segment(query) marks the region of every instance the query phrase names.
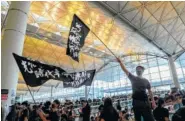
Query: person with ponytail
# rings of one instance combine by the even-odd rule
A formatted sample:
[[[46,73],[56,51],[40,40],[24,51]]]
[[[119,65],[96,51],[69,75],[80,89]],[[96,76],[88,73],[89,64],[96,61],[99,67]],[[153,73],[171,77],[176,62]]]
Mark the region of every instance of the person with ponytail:
[[[168,109],[164,108],[164,101],[161,97],[158,101],[158,105],[157,108],[154,109],[153,114],[156,121],[170,121],[169,118],[169,113]]]

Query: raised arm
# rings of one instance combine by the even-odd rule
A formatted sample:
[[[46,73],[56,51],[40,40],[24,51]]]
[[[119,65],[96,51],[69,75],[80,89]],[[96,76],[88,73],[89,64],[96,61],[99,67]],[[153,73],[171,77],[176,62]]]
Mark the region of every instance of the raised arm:
[[[118,57],[117,60],[119,63],[122,69],[128,77],[129,74],[129,71],[127,70],[125,66]]]

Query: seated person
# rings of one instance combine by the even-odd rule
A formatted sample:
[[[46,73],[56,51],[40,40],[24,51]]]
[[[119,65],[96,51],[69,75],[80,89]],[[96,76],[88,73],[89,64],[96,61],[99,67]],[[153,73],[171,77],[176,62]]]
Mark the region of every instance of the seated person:
[[[153,114],[156,121],[169,121],[169,113],[168,109],[164,108],[164,101],[161,97],[158,101],[158,107],[154,109]]]
[[[174,115],[172,117],[172,121],[185,121],[185,98],[183,98],[182,101],[183,107],[182,107],[176,111]]]

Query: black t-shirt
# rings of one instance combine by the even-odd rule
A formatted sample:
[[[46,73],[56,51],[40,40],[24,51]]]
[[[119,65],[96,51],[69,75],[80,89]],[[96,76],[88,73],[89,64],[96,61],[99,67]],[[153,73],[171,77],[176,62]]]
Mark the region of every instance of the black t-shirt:
[[[117,110],[121,111],[121,105],[119,103],[117,106]]]
[[[173,115],[172,120],[173,121],[185,121],[185,107],[181,107],[181,108],[177,110],[175,114]]]
[[[21,113],[21,115],[19,119],[19,121],[24,121],[25,117],[29,118],[29,110],[28,109],[24,109]]]
[[[45,114],[49,114],[50,110],[51,109],[47,107],[43,107],[42,109]]]
[[[128,77],[131,82],[132,86],[133,93],[132,96],[133,99],[138,100],[144,101],[148,100],[148,97],[146,93],[146,89],[150,89],[151,87],[151,86],[148,80],[144,78],[132,75],[133,74],[129,73]]]
[[[169,113],[168,109],[161,107],[162,108],[158,107],[153,111],[154,116],[156,120],[157,121],[165,121],[165,117],[169,117]]]
[[[119,117],[119,115],[116,110],[112,107],[108,108],[106,110],[102,111],[102,113],[100,115],[100,119],[104,119],[106,121],[118,121]]]
[[[67,117],[68,118],[66,114],[62,114],[61,117],[61,121],[67,121]]]
[[[101,104],[98,109],[100,112],[103,111],[104,106],[105,105]]]
[[[41,121],[40,117],[39,116],[36,111],[37,110],[33,110],[32,112],[31,110],[29,117],[29,121]]]
[[[59,121],[60,117],[58,114],[58,112],[56,111],[53,112],[52,110],[49,114],[49,120],[52,121]]]
[[[68,113],[68,121],[73,121],[74,119],[72,116],[73,112],[70,110]]]
[[[82,109],[82,113],[83,121],[89,121],[90,119],[90,115],[91,109],[89,105],[87,105]]]

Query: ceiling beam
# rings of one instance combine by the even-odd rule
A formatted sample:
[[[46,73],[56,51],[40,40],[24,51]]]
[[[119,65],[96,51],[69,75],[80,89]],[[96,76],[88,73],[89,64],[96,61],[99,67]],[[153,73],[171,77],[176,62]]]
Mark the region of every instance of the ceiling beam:
[[[129,20],[119,14],[118,15],[120,20],[121,18],[122,22],[126,23],[126,24],[136,32],[143,37],[149,42],[151,43],[161,51],[167,55],[168,57],[170,54],[158,45],[157,44],[152,41],[154,40],[152,40],[145,34],[138,30],[141,30],[139,29],[133,25],[132,24]],[[100,1],[99,2],[95,1],[97,2],[92,2],[95,4],[102,7],[104,10],[111,14],[116,14],[117,12],[114,10],[109,8],[108,5]]]
[[[166,26],[165,28],[163,24],[160,25],[162,26],[165,31],[166,29],[166,32],[175,40],[173,41],[177,41],[176,42],[181,48],[185,50],[185,49],[175,38],[166,28]],[[154,20],[155,18],[157,22],[160,23],[162,22],[158,21],[158,19],[154,16],[153,15]],[[147,10],[149,9],[145,7],[146,10],[151,14],[152,14],[150,10]],[[153,41],[155,41],[154,39]]]
[[[185,54],[185,50],[183,50],[179,52],[175,55],[174,54],[174,58],[175,60],[179,58],[184,52]]]

